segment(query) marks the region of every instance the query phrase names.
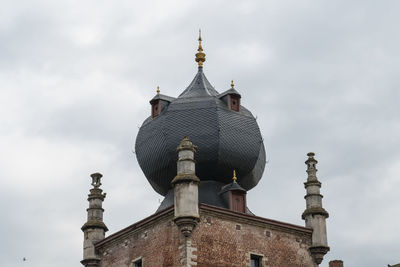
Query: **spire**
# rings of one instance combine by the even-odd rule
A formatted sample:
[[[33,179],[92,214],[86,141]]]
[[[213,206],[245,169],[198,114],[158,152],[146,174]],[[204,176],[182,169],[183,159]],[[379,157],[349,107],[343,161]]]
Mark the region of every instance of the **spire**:
[[[158,95],[160,94],[160,90],[159,86],[157,86],[157,90],[156,91]]]
[[[89,207],[87,210],[87,222],[83,225],[81,229],[84,233],[84,237],[83,260],[80,262],[86,267],[98,266],[100,261],[100,257],[97,253],[94,246],[95,243],[105,238],[105,234],[108,230],[106,226],[103,221],[103,215],[104,209],[102,208],[102,204],[106,196],[106,195],[100,187],[101,183],[102,174],[98,173],[91,174],[92,181],[91,185],[94,187],[90,190],[90,194],[88,195]]]
[[[321,182],[318,181],[317,175],[317,171],[316,164],[319,162],[314,158],[315,154],[311,152],[307,154],[308,158],[305,162],[307,166],[307,181],[304,183],[306,191],[306,209],[303,213],[301,218],[305,220],[306,227],[313,228],[312,243],[309,249],[313,257],[316,264],[320,264],[322,261],[325,254],[329,251],[329,247],[327,241],[326,220],[329,216],[328,212],[323,208],[322,204],[322,200],[323,196],[320,194]]]
[[[199,30],[199,39],[198,37],[199,44],[198,49],[198,53],[194,54],[196,55],[195,61],[198,62],[198,67],[201,68],[203,67],[203,63],[205,60],[205,53],[203,53],[203,50],[201,42],[202,42],[201,34],[201,30]]]
[[[236,172],[237,171],[233,170],[233,179],[232,177],[233,182],[236,182],[237,181]]]

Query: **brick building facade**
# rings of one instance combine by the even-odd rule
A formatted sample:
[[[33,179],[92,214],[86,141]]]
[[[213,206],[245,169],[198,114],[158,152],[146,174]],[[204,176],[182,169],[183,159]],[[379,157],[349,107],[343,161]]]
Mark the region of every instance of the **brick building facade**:
[[[193,231],[190,242],[189,259],[199,267],[222,266],[237,267],[250,266],[250,259],[252,255],[257,256],[264,266],[282,266],[305,267],[314,266],[308,249],[311,244],[312,229],[307,228],[231,211],[207,205],[200,204],[200,219],[198,225]],[[133,266],[134,261],[141,260],[144,266],[154,267],[159,266],[166,267],[181,266],[185,237],[181,234],[177,225],[173,222],[174,216],[173,208],[171,207],[122,230],[97,243],[96,248],[102,256],[101,266]]]

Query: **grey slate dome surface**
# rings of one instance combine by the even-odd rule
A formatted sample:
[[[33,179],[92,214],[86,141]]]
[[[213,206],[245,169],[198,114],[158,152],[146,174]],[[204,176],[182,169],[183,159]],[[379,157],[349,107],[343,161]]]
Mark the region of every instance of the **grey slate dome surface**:
[[[186,135],[199,148],[195,155],[196,165],[196,175],[202,181],[215,181],[226,185],[232,181],[232,170],[236,170],[239,178],[238,182],[244,189],[249,190],[257,185],[263,174],[266,156],[263,142],[258,125],[253,115],[241,105],[239,112],[230,110],[222,98],[226,93],[219,94],[211,85],[205,76],[201,66],[199,70],[191,84],[184,90],[178,98],[162,97],[166,102],[160,114],[154,118],[148,117],[141,126],[136,140],[135,149],[139,164],[154,190],[165,196],[172,187],[170,183],[177,173],[177,154],[176,147]]]

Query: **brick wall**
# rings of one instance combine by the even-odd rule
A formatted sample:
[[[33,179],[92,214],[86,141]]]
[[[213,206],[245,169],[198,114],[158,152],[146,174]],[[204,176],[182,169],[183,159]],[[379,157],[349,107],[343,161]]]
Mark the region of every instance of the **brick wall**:
[[[180,266],[180,257],[178,249],[184,243],[176,226],[172,221],[173,215],[173,210],[171,213],[156,221],[145,225],[129,232],[115,240],[110,240],[113,242],[105,243],[100,250],[101,256],[102,256],[101,267],[129,267],[133,260],[141,258],[144,267],[171,267]]]
[[[343,261],[339,260],[334,260],[329,262],[329,267],[343,267]]]
[[[311,236],[298,233],[294,231],[283,231],[262,223],[256,223],[228,216],[218,216],[217,212],[212,212],[201,210],[201,220],[200,225],[193,234],[193,243],[197,246],[198,250],[197,257],[198,267],[209,267],[213,266],[226,267],[239,267],[250,266],[250,254],[253,254],[262,256],[263,266],[277,267],[281,266],[300,267],[307,267],[314,266],[308,248],[311,243]]]
[[[218,209],[200,208],[200,221],[188,243],[190,247],[192,261],[199,267],[239,267],[250,266],[250,254],[262,256],[263,266],[268,267],[309,267],[314,266],[307,247],[311,244],[311,233],[306,231],[291,229],[290,227],[275,225],[258,220],[253,221],[239,216],[235,213],[225,212],[221,213]],[[132,260],[142,258],[144,267],[174,267],[181,266],[180,260],[185,242],[183,235],[179,232],[177,227],[173,222],[173,209],[159,217],[136,226],[132,226],[106,239],[96,246],[102,255],[101,267],[114,267],[130,266]]]

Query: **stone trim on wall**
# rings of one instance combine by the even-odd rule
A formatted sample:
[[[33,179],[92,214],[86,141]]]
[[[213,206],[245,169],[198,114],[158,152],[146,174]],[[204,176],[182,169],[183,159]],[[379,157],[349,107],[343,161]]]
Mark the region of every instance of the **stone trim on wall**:
[[[268,227],[268,229],[281,231],[283,232],[300,234],[308,236],[312,235],[313,229],[305,227],[282,222],[252,215],[233,211],[217,207],[204,204],[200,204],[200,214],[208,215],[208,213],[218,217],[225,218],[236,222],[240,224],[246,224],[255,225],[263,227]],[[109,246],[117,242],[122,239],[126,239],[136,233],[143,230],[160,221],[169,218],[172,220],[174,212],[174,207],[172,206],[168,208],[152,215],[115,233],[96,243],[94,248],[100,249],[104,246]]]
[[[204,204],[200,204],[200,213],[206,214],[208,213],[212,213],[218,217],[224,218],[224,217],[230,220],[245,224],[262,226],[263,227],[268,226],[269,229],[274,230],[278,230],[284,232],[301,234],[309,236],[312,234],[313,230],[310,228],[305,227],[287,223],[265,218],[233,211],[225,209]]]

